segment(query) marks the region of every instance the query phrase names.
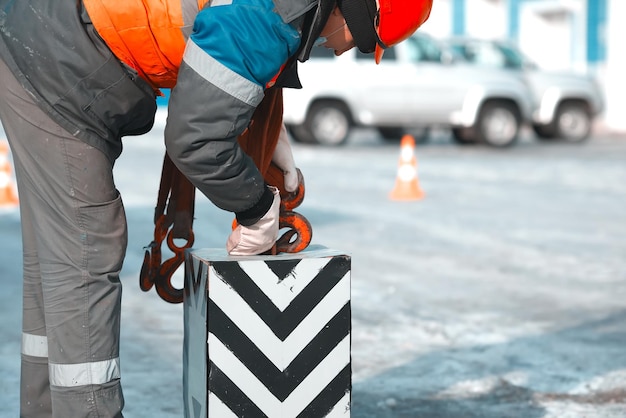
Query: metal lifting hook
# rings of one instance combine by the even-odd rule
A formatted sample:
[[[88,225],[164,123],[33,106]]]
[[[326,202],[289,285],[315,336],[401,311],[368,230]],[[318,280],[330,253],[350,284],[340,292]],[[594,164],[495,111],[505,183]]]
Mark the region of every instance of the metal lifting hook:
[[[155,240],[150,243],[146,248],[143,265],[140,274],[140,288],[144,291],[148,291],[154,286],[159,296],[164,300],[170,303],[182,303],[183,299],[183,289],[177,289],[172,285],[171,280],[174,273],[184,261],[184,254],[186,249],[191,248],[194,241],[194,235],[192,230],[189,230],[189,237],[186,243],[182,246],[177,246],[174,240],[173,231],[167,232],[166,219],[165,214],[158,218],[155,230]],[[166,240],[168,247],[174,254],[173,256],[162,263],[162,255],[160,245],[167,233]]]
[[[284,197],[281,201],[281,205],[279,219],[279,228],[288,230],[281,235],[276,243],[276,253],[296,253],[302,251],[310,244],[312,237],[312,226],[306,218],[293,210],[301,204],[304,199],[305,190],[304,183],[304,179],[301,171],[297,169],[299,184],[296,191]]]
[[[287,228],[289,229],[276,241],[276,249],[277,253],[283,252],[286,253],[296,253],[302,251],[310,244],[312,237],[312,228],[308,220],[300,214],[292,211],[286,211],[280,214],[279,225],[280,229]]]

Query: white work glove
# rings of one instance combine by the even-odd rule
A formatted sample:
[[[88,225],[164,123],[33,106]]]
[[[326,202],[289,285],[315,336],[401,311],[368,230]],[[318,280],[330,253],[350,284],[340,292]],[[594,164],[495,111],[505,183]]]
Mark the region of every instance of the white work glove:
[[[285,190],[290,193],[297,190],[299,183],[297,172],[290,144],[286,128],[283,123],[281,129],[272,160],[284,173]]]
[[[229,255],[255,255],[263,253],[272,248],[278,238],[279,226],[280,197],[278,188],[274,187],[269,187],[273,195],[273,201],[271,206],[267,213],[254,224],[249,226],[238,225],[232,232],[229,237],[226,246]]]

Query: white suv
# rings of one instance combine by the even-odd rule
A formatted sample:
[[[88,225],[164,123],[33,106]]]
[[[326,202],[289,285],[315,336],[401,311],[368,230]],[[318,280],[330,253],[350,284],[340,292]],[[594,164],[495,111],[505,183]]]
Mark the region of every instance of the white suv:
[[[495,67],[505,69],[524,76],[539,104],[533,115],[533,128],[539,139],[548,140],[559,139],[571,142],[581,142],[588,138],[591,133],[594,119],[600,115],[604,108],[604,99],[597,83],[592,77],[571,72],[551,72],[542,70],[524,55],[514,44],[505,41],[477,39],[465,37],[455,37],[446,41],[451,48],[469,62],[484,67]]]
[[[355,48],[336,58],[330,49],[314,48],[311,58],[298,68],[303,89],[284,89],[284,120],[294,140],[325,145],[341,145],[347,141],[351,128],[356,126],[377,128],[384,138],[399,138],[405,130],[442,126],[452,128],[453,138],[462,143],[481,142],[498,147],[510,146],[517,140],[521,126],[530,121],[533,107],[532,96],[522,77],[500,69],[481,69],[456,59],[449,53],[444,51],[433,38],[423,34],[416,35],[386,51],[380,64],[376,65],[372,55],[361,54]]]

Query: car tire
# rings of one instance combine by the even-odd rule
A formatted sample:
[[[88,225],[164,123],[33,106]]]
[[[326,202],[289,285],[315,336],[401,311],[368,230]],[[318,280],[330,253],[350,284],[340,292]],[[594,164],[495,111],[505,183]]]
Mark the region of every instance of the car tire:
[[[567,102],[560,105],[557,111],[554,123],[557,138],[572,143],[579,143],[584,141],[589,138],[592,126],[592,118],[586,105],[581,102]]]
[[[303,141],[325,146],[340,146],[346,143],[352,128],[352,123],[348,109],[342,102],[335,102],[323,101],[314,103],[309,110],[301,131],[299,135]]]
[[[513,103],[504,101],[492,101],[484,104],[480,112],[476,125],[477,139],[481,142],[493,147],[502,148],[509,147],[516,143],[518,139],[521,126],[521,118],[517,107]]]

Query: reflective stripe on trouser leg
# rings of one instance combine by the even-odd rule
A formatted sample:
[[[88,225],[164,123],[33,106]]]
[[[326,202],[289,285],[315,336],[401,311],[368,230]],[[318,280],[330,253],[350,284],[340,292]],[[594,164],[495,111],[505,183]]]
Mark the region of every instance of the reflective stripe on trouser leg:
[[[21,402],[21,416],[30,417],[50,417],[52,413],[48,368],[48,347],[45,326],[43,299],[35,233],[33,229],[33,213],[27,200],[21,200],[20,205],[23,257],[23,296],[21,378],[20,396]]]
[[[25,265],[25,275],[37,276],[33,273],[39,270],[39,277],[29,277],[24,283],[34,289],[40,280],[45,326],[45,333],[35,324],[42,321],[41,308],[36,306],[35,290],[26,300],[23,313],[26,335],[47,336],[52,416],[56,418],[97,416],[102,417],[121,417],[123,399],[119,377],[119,330],[121,291],[119,276],[127,242],[126,221],[122,203],[113,181],[112,165],[103,153],[78,140],[61,128],[37,107],[30,95],[25,92],[0,61],[0,75],[4,85],[0,92],[0,115],[11,146],[21,205],[30,209],[28,232],[32,247]],[[41,362],[44,358],[23,354],[23,388],[28,387],[31,381],[41,383],[44,377],[39,367],[37,376],[25,364],[35,359]],[[28,390],[22,390],[21,408],[24,416],[45,416],[28,398]],[[29,415],[23,412],[29,407]]]

